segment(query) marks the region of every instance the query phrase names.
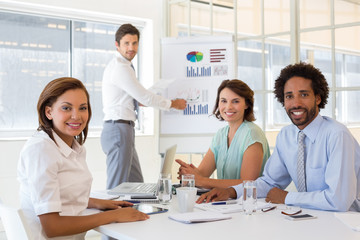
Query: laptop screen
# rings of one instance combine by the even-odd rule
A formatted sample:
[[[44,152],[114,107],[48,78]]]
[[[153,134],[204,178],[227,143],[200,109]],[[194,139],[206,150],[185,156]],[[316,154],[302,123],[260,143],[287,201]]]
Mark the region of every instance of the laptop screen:
[[[171,174],[172,172],[172,167],[174,160],[176,152],[177,145],[174,145],[166,150],[165,154],[164,159],[161,170],[161,173],[166,173]]]

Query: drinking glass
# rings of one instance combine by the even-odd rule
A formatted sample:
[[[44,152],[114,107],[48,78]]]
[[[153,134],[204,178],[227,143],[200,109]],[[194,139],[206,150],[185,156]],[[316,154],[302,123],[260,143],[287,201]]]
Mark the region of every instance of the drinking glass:
[[[243,209],[245,213],[245,214],[250,215],[256,212],[257,195],[256,194],[256,182],[251,180],[245,180],[243,183],[244,188],[243,197]]]
[[[183,174],[181,178],[181,187],[195,187],[195,176],[192,174]]]
[[[159,201],[162,204],[168,204],[171,202],[172,196],[172,189],[171,174],[163,173],[161,173],[159,177],[158,185],[158,189],[157,193]]]

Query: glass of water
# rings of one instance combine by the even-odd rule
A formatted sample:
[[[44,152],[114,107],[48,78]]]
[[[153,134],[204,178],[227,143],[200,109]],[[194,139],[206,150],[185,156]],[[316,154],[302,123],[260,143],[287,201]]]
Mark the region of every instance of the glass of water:
[[[256,212],[257,195],[256,194],[256,182],[251,180],[245,180],[243,183],[244,188],[243,197],[243,209],[245,213],[245,214],[250,215]]]
[[[181,178],[181,187],[193,187],[191,188],[195,187],[195,176],[192,174],[183,174]]]
[[[160,173],[158,184],[158,189],[157,193],[159,201],[162,204],[168,204],[171,202],[172,196],[172,189],[171,174],[165,173]]]

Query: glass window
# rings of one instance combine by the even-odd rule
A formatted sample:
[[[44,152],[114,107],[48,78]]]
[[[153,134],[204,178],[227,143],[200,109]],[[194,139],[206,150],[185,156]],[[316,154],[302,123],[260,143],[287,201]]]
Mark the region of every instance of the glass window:
[[[266,87],[265,85],[266,90],[273,91],[275,82],[275,80],[279,75],[282,68],[290,63],[291,55],[290,45],[289,40],[287,40],[285,36],[274,38],[266,38],[266,48],[265,52],[267,57],[266,60],[267,64],[266,79]]]
[[[210,33],[210,26],[211,26],[209,10],[210,10],[210,6],[208,3],[202,2],[191,2],[191,18],[192,28],[191,30],[202,34],[203,35],[209,35]]]
[[[299,13],[291,12],[290,1],[284,0],[242,0],[237,2],[237,46],[236,53],[238,66],[237,67],[238,78],[246,82],[255,92],[255,106],[257,122],[265,130],[278,129],[291,122],[283,108],[273,96],[274,81],[278,76],[282,68],[295,61],[304,61],[312,64],[321,70],[328,82],[330,90],[327,106],[320,111],[322,115],[331,117],[350,125],[360,125],[360,116],[352,106],[358,106],[356,94],[360,91],[360,5],[353,1],[335,0],[306,0],[296,1],[299,5]],[[232,14],[227,14],[223,16],[214,10],[213,15],[213,32],[230,31],[235,34],[235,29],[230,29],[233,24]],[[201,22],[193,19],[191,23],[187,23],[187,4],[171,1],[176,5],[182,5],[183,9],[171,16],[171,23],[175,25],[175,15],[178,20],[178,26],[190,24],[189,28],[197,25]],[[299,14],[299,27],[295,25],[291,26],[290,15]],[[190,2],[200,2],[194,0]],[[184,36],[179,34],[174,36]],[[290,32],[291,27],[294,31]]]
[[[360,91],[358,90],[356,91],[341,91],[337,92],[336,96],[337,114],[336,118],[345,124],[350,125],[359,124],[360,120],[359,114],[360,96]]]
[[[355,27],[341,28],[335,30],[336,52],[339,56],[338,64],[342,67],[342,73],[341,77],[337,78],[337,86],[342,87],[360,87],[360,83],[359,79],[360,75],[360,26]],[[347,36],[354,36],[352,37],[345,37]],[[351,51],[348,49],[352,49]]]
[[[341,24],[355,22],[359,22],[360,20],[360,7],[359,2],[356,3],[355,1],[351,2],[351,0],[346,0],[348,1],[342,0],[335,0],[334,2],[335,16],[335,24]]]
[[[214,4],[213,7],[213,34],[216,35],[228,35],[233,33],[234,25],[234,11],[233,6],[228,6],[225,1],[222,1],[222,4]],[[209,13],[209,17],[210,19],[210,15]]]
[[[265,34],[269,34],[283,32],[290,31],[290,1],[286,0],[267,0],[265,1],[264,2],[264,24]]]
[[[261,34],[261,1],[259,0],[240,0],[242,1],[237,1],[237,14],[238,36],[258,35]]]
[[[322,26],[326,26],[330,25],[331,21],[329,20],[331,20],[330,15],[331,17],[331,5],[330,0],[315,0],[317,1],[309,0],[301,0],[300,2],[299,0],[300,16],[300,27],[301,29],[308,28],[312,28]]]
[[[169,27],[169,36],[175,37],[180,36],[181,36],[186,33],[187,33],[187,27],[188,21],[187,23],[188,16],[187,5],[184,3],[178,3],[176,4],[171,4],[169,7],[169,15],[170,17],[168,21]]]
[[[36,129],[38,125],[37,120],[36,106],[38,98],[42,90],[49,80],[64,76],[69,75],[70,39],[70,22],[65,20],[27,15],[5,12],[1,12],[0,17],[0,58],[0,130]]]
[[[9,12],[1,12],[0,17],[0,70],[0,136],[4,137],[15,136],[9,132],[17,131],[21,136],[28,135],[23,132],[32,131],[38,127],[36,106],[40,93],[48,82],[59,77],[70,76],[83,81],[89,92],[93,112],[90,127],[91,131],[101,129],[103,117],[101,88],[103,71],[115,52],[115,33],[119,24],[108,24],[86,21],[77,21]],[[153,124],[153,111],[141,111],[139,119],[136,123],[137,130],[143,133],[144,126],[149,125],[145,134],[152,134]],[[132,61],[137,70],[138,57]]]
[[[238,78],[243,81],[247,83],[250,88],[254,90],[260,90],[262,85],[262,61],[261,46],[261,42],[257,41],[238,41]]]
[[[291,123],[289,118],[284,108],[281,103],[278,102],[273,93],[269,93],[268,95],[267,93],[267,100],[266,113],[268,116],[266,124],[266,129],[278,129],[282,127]]]
[[[259,0],[240,0],[242,1],[237,1],[237,14],[238,36],[242,36],[257,35],[261,34],[261,4],[260,6],[261,1]]]
[[[263,126],[264,112],[262,111],[263,107],[263,97],[264,95],[260,93],[255,93],[254,96],[254,114],[256,119],[255,122],[258,126],[262,128]]]
[[[115,44],[115,33],[118,27],[118,26],[110,24],[104,24],[89,22],[85,22],[73,21],[74,33],[73,70],[73,76],[83,81],[86,86],[90,96],[92,111],[97,114],[92,114],[91,126],[99,128],[102,127],[103,114],[102,109],[102,94],[101,89],[103,72],[107,64],[114,55],[116,51]]]
[[[338,86],[347,87],[359,87],[360,85],[360,80],[359,82],[360,76],[360,56],[352,55],[344,55],[343,59],[344,69],[343,74],[342,74],[344,81]]]
[[[326,104],[324,109],[320,109],[320,114],[323,116],[333,117],[332,111],[333,105],[333,93],[334,95],[333,91],[330,91],[329,94],[329,96],[327,100],[327,104]]]

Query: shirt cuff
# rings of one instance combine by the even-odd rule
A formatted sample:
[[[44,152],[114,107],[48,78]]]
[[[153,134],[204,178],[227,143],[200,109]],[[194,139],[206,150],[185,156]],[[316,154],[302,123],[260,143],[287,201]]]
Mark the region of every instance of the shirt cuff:
[[[288,192],[288,193],[285,198],[285,204],[288,205],[293,205],[295,202],[296,197],[297,193],[298,192]]]
[[[243,194],[243,185],[241,182],[241,184],[234,186],[231,187],[234,188],[236,192],[237,196],[236,198],[239,199]]]
[[[166,110],[170,110],[172,101],[171,100],[167,100],[166,109]]]

